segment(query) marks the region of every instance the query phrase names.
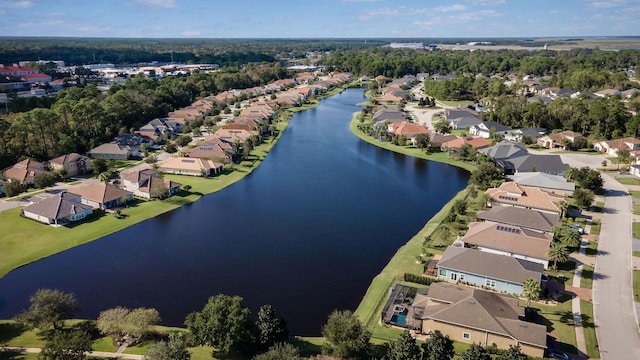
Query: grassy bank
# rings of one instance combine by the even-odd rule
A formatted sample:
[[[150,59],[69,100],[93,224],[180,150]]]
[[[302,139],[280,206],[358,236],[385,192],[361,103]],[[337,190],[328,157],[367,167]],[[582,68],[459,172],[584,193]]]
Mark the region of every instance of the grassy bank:
[[[67,226],[55,228],[20,216],[20,207],[0,212],[0,229],[3,229],[3,235],[0,240],[0,277],[17,268],[38,260],[100,238],[177,208],[194,202],[203,196],[220,190],[240,180],[257,168],[285,130],[292,115],[297,112],[318,106],[319,101],[313,101],[302,106],[288,109],[280,115],[275,125],[277,131],[275,137],[269,137],[260,145],[256,146],[246,160],[231,166],[215,177],[207,178],[173,175],[167,175],[166,178],[192,187],[189,191],[183,191],[167,199],[150,201],[137,200],[122,211],[123,217],[117,218],[99,211],[87,220]],[[325,94],[322,98],[341,92],[341,87]]]

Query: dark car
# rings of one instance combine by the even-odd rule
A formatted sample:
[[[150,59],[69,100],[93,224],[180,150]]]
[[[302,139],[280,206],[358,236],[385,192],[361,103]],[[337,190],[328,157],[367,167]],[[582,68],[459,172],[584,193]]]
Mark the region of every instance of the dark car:
[[[548,353],[548,357],[553,359],[566,360],[571,360],[574,359],[565,353],[559,350],[550,349]]]

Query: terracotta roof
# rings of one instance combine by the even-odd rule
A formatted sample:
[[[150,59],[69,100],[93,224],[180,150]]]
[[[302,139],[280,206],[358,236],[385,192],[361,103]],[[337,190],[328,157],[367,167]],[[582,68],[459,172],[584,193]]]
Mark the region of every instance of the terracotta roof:
[[[124,196],[129,196],[133,194],[128,191],[124,190],[112,185],[103,183],[100,183],[95,183],[81,187],[73,188],[70,192],[79,195],[84,198],[90,200],[100,203],[105,203],[122,198]]]
[[[442,143],[442,147],[453,149],[460,149],[463,144],[468,144],[474,148],[478,149],[486,147],[492,143],[488,140],[480,137],[473,137],[467,136],[465,137],[461,137]]]
[[[46,172],[44,165],[40,162],[30,159],[25,159],[4,170],[4,173],[7,179],[12,179],[17,181],[21,183],[32,183],[36,174]]]
[[[446,249],[438,263],[438,267],[446,268],[480,276],[513,283],[520,284],[530,278],[540,282],[545,267],[541,264],[508,256],[479,251],[474,249],[450,246]]]
[[[429,134],[430,132],[426,127],[421,125],[405,121],[398,122],[389,124],[390,132],[396,135],[403,135],[408,136],[420,134]]]
[[[517,299],[507,295],[440,282],[431,285],[427,294],[428,298],[434,300],[437,304],[426,306],[422,315],[421,319],[429,319],[454,325],[481,330],[511,338],[519,342],[525,343],[546,349],[546,326],[522,321],[523,309],[519,307]]]
[[[550,193],[539,188],[521,185],[513,182],[505,182],[498,188],[489,188],[486,192],[493,202],[546,211],[549,211],[560,214],[562,211],[559,205],[566,197],[556,194]]]
[[[523,255],[539,259],[548,259],[548,252],[552,239],[552,234],[546,234],[530,230],[520,226],[505,225],[489,221],[485,222],[474,222],[469,224],[469,229],[461,240],[466,244],[474,245],[502,251],[517,254]]]
[[[603,143],[607,145],[608,148],[617,149],[622,149],[624,148],[628,150],[632,150],[634,146],[635,145],[640,144],[640,140],[632,137],[627,137],[619,139],[604,141],[602,141],[601,144]],[[633,145],[630,147],[627,145],[629,144]]]
[[[49,163],[50,163],[63,166],[63,165],[71,163],[76,162],[84,157],[84,156],[81,155],[76,153],[70,153],[55,158],[50,160]]]
[[[205,159],[184,157],[172,157],[159,164],[160,169],[161,168],[179,169],[197,171],[215,169],[221,168],[223,164],[214,162],[214,161]]]

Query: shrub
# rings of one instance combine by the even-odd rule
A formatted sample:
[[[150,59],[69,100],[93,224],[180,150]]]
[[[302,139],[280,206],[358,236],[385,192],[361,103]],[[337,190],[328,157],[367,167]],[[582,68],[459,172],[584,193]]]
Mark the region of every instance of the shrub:
[[[405,273],[404,276],[404,281],[409,282],[425,285],[429,285],[435,282],[440,282],[440,280],[439,279],[429,278],[423,277],[423,276],[410,273]]]

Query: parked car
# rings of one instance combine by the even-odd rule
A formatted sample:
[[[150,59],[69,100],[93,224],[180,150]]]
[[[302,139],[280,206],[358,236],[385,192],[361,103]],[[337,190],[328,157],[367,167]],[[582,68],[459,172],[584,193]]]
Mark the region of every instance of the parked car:
[[[579,226],[574,224],[571,224],[567,226],[569,228],[578,231],[579,234],[584,234],[584,230],[583,228]]]
[[[572,360],[573,358],[568,355],[560,350],[550,349],[548,353],[548,357],[553,359],[566,360]]]

